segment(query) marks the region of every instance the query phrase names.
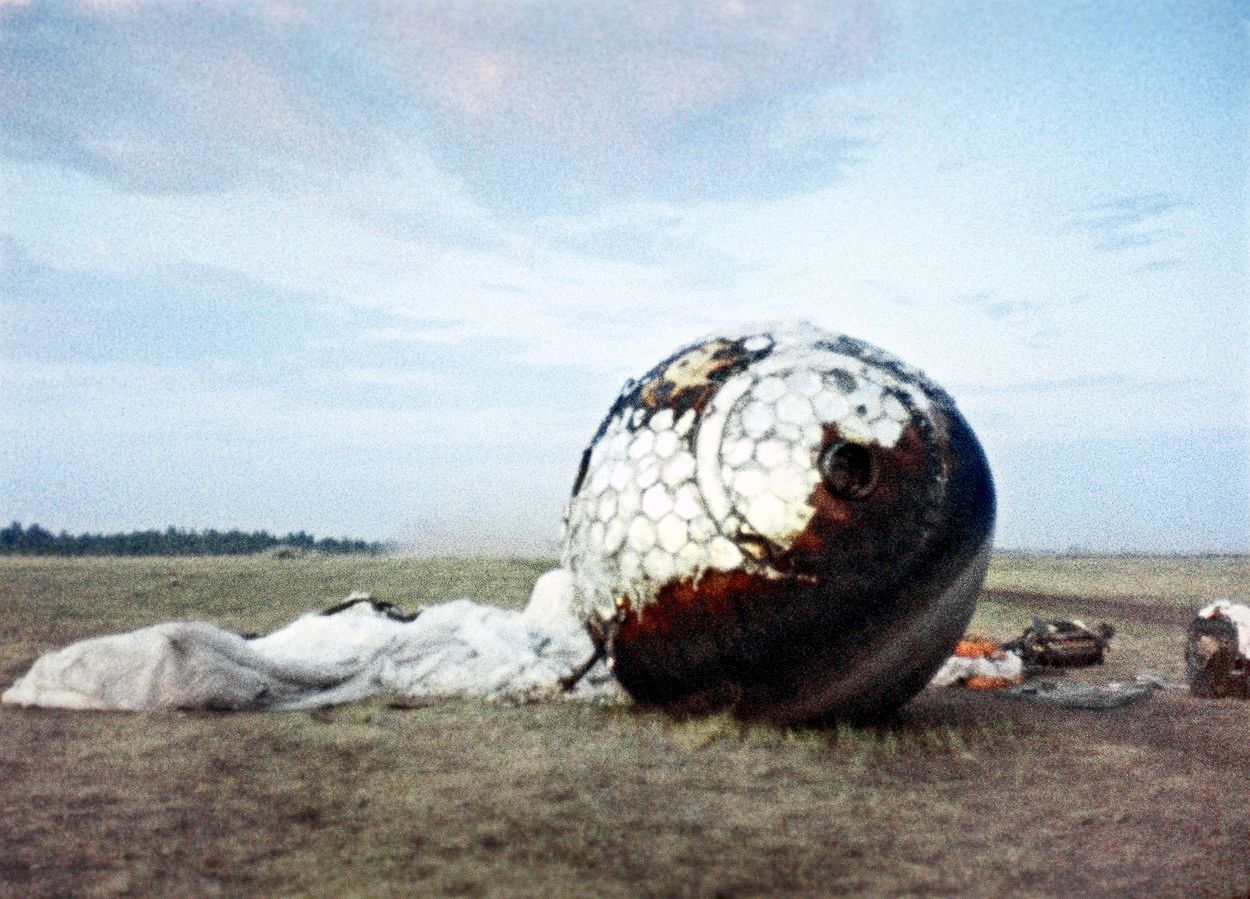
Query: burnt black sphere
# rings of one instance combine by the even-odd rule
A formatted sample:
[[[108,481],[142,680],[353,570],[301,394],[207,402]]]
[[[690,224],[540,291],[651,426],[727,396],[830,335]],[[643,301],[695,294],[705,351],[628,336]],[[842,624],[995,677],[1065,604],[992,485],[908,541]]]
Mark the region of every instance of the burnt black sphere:
[[[924,686],[966,628],[988,563],[995,509],[993,484],[983,450],[948,395],[919,372],[874,346],[805,325],[784,325],[699,341],[676,352],[622,391],[583,455],[566,516],[564,563],[574,577],[577,605],[610,658],[618,679],[638,702],[677,710],[730,709],[742,717],[786,722],[872,714],[898,706]]]

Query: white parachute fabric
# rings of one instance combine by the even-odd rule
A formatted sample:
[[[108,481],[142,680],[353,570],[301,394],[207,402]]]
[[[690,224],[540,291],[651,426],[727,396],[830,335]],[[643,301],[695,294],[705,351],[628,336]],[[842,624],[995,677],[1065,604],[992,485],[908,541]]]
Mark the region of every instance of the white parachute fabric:
[[[403,620],[386,606],[362,599],[329,612],[309,614],[264,637],[248,639],[206,622],[167,622],[128,633],[84,640],[39,657],[28,672],[0,697],[5,704],[84,709],[152,710],[165,709],[313,709],[384,694],[411,704],[466,695],[499,700],[521,700],[560,695],[583,699],[619,694],[607,666],[599,663],[565,695],[560,681],[591,657],[593,645],[571,611],[571,582],[564,571],[556,571],[540,577],[526,611],[507,610],[463,598],[425,609],[413,620]]]

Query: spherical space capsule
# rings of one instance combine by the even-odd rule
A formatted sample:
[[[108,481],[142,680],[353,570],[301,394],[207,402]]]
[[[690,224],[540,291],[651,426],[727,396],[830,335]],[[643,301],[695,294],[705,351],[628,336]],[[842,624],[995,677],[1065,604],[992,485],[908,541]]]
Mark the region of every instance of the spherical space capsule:
[[[919,372],[874,346],[800,323],[711,338],[681,349],[622,390],[583,456],[566,514],[563,562],[574,578],[576,604],[624,688],[641,704],[693,711],[728,709],[745,718],[785,723],[874,714],[898,706],[920,690],[949,653],[971,617],[988,560],[994,517],[994,490],[985,454],[948,395]]]

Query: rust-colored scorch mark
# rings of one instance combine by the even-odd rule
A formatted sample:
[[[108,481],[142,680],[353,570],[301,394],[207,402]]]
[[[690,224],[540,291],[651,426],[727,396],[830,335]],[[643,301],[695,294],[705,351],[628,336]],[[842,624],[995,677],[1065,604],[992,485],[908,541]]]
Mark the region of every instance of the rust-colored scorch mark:
[[[652,410],[669,407],[677,414],[692,408],[701,413],[712,394],[728,375],[742,366],[745,361],[740,345],[723,340],[715,340],[693,348],[674,360],[657,376],[643,386],[640,397],[643,405]]]
[[[721,616],[731,611],[735,604],[748,597],[757,596],[769,579],[739,569],[727,572],[708,571],[699,579],[685,578],[667,583],[657,591],[655,601],[637,610],[627,603],[623,605],[624,617],[617,635],[618,641],[669,635],[706,620],[707,616]]]

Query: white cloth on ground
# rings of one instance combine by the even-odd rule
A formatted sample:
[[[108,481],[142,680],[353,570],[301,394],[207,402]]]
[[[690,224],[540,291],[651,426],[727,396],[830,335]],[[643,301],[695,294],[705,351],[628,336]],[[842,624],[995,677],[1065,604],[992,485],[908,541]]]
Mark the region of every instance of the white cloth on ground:
[[[117,635],[87,639],[45,654],[0,698],[5,704],[84,709],[311,709],[379,695],[391,695],[408,702],[460,696],[481,696],[493,699],[522,699],[561,694],[560,680],[589,658],[594,647],[571,610],[572,584],[565,571],[556,571],[539,578],[526,611],[511,610],[460,599],[425,609],[412,621],[399,620],[380,605],[362,600],[329,614],[311,613],[264,637],[248,639],[206,622],[171,622]],[[619,690],[605,664],[599,662],[568,695],[583,698],[617,695]]]

